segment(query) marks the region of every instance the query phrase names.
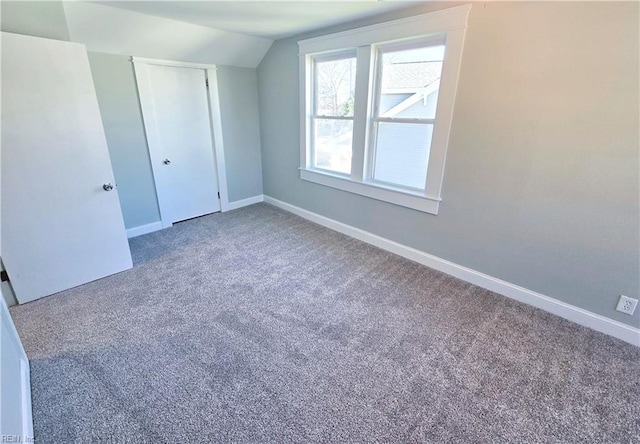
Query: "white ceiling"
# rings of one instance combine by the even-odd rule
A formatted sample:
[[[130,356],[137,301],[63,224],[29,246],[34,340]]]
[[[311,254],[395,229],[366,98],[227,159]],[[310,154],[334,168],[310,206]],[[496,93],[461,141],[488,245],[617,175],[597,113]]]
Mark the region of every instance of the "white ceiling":
[[[372,16],[392,10],[407,8],[420,2],[406,0],[384,1],[369,0],[347,1],[334,0],[316,1],[164,1],[115,1],[97,1],[96,3],[164,18],[171,19],[221,30],[234,32],[276,40],[308,31]]]

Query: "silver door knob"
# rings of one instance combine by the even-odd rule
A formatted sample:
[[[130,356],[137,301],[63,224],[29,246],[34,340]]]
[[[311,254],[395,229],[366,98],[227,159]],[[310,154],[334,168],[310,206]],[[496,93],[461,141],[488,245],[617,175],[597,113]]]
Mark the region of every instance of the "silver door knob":
[[[170,159],[166,158],[166,160],[165,158],[163,162],[165,165],[169,165],[171,163]]]
[[[107,183],[103,184],[103,189],[106,191],[111,191],[113,189],[113,185],[110,183]]]

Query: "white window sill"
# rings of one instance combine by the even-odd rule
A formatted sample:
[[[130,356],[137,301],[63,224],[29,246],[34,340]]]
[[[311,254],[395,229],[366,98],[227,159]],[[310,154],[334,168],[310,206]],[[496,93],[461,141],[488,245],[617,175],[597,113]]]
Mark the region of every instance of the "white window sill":
[[[387,187],[381,184],[373,183],[358,182],[342,176],[323,171],[300,168],[300,178],[307,181],[334,188],[401,206],[436,215],[438,214],[440,199],[427,196],[419,192],[413,192],[409,190],[396,189],[391,187]]]

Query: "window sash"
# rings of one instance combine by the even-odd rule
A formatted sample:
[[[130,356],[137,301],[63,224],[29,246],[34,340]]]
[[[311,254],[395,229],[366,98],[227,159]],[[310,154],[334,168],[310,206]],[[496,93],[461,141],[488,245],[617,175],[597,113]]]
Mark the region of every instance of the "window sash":
[[[354,120],[354,117],[350,116],[344,116],[324,115],[319,114],[317,115],[313,114],[309,117],[312,119],[317,119],[338,120]]]
[[[327,168],[323,168],[317,165],[318,161],[316,141],[316,122],[319,120],[333,120],[352,121],[352,135],[351,154],[353,157],[353,133],[356,124],[354,116],[329,115],[317,113],[319,96],[318,73],[318,63],[354,59],[355,61],[355,70],[357,73],[359,62],[356,49],[349,49],[323,54],[313,55],[309,57],[310,84],[312,88],[310,92],[310,108],[308,114],[308,131],[309,135],[308,144],[308,167],[317,170],[349,178],[351,174]],[[354,107],[357,99],[354,96]],[[357,88],[357,80],[355,88]]]
[[[358,66],[357,52],[354,50],[346,50],[335,52],[327,54],[317,55],[311,56],[311,82],[312,86],[311,97],[311,103],[310,114],[314,117],[320,117],[321,115],[317,113],[318,105],[318,94],[319,92],[317,68],[318,70],[318,63],[329,62],[343,60],[355,59],[355,69],[357,72]],[[354,117],[352,116],[325,115],[325,117]],[[357,79],[356,81],[356,88],[357,86]]]
[[[434,37],[417,39],[407,42],[395,42],[384,44],[372,45],[372,50],[375,54],[373,73],[368,80],[372,83],[372,104],[371,115],[367,122],[368,138],[369,142],[366,147],[366,170],[363,175],[367,182],[384,184],[410,191],[416,191],[426,192],[429,174],[428,170],[429,160],[428,157],[425,167],[427,171],[424,184],[418,188],[375,178],[375,169],[378,151],[378,136],[380,123],[431,124],[435,128],[436,118],[383,117],[380,112],[380,103],[383,95],[382,90],[383,66],[383,54],[388,53],[444,45],[446,54],[446,35],[441,35]],[[427,149],[430,155],[433,140],[433,136]],[[437,115],[438,104],[436,104],[436,117]]]
[[[403,121],[384,119],[376,121],[374,120],[370,126],[371,136],[371,141],[369,149],[367,153],[368,157],[368,166],[366,174],[367,182],[372,183],[382,184],[393,187],[399,190],[404,190],[412,192],[419,192],[424,193],[426,189],[426,180],[428,176],[428,168],[433,136],[433,131],[435,126],[434,122],[425,122],[413,120],[407,121]],[[429,145],[426,149],[427,154],[425,162],[423,166],[425,170],[425,180],[423,184],[419,186],[413,186],[381,179],[376,177],[376,165],[378,161],[379,150],[378,145],[380,131],[380,127],[379,123],[398,123],[408,125],[431,126],[431,138]],[[424,119],[427,120],[434,120],[432,119]]]
[[[396,123],[416,123],[431,124],[435,124],[436,120],[435,118],[409,118],[387,117],[374,117],[370,120],[377,123],[379,122]]]
[[[369,81],[372,82],[373,105],[371,114],[373,118],[381,118],[380,111],[380,99],[382,95],[383,54],[387,53],[437,46],[445,46],[445,59],[446,57],[446,32],[435,36],[415,38],[408,41],[381,43],[372,45],[372,50],[374,53],[374,71]]]
[[[317,160],[315,124],[317,120],[335,120],[352,121],[352,157],[353,155],[353,133],[355,125],[354,117],[342,116],[323,116],[321,115],[317,116],[311,115],[309,121],[310,143],[310,167],[315,170],[325,171],[342,176],[349,177],[352,175],[334,170],[317,166],[316,167]],[[352,163],[352,170],[353,168],[353,161]]]

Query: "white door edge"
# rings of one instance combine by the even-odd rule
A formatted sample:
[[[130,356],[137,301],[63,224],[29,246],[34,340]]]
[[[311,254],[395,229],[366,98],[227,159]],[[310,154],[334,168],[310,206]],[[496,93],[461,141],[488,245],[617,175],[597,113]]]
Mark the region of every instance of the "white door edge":
[[[20,390],[21,394],[21,428],[23,440],[34,437],[33,424],[31,394],[30,371],[29,361],[6,304],[0,290],[0,315],[2,324],[6,325],[10,338],[15,344],[16,357],[20,360],[21,386]],[[4,433],[6,425],[0,424],[0,429]],[[4,350],[3,348],[2,353],[11,353],[11,350]]]

